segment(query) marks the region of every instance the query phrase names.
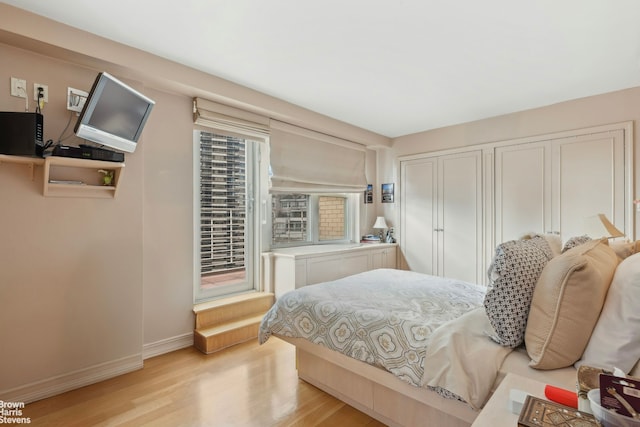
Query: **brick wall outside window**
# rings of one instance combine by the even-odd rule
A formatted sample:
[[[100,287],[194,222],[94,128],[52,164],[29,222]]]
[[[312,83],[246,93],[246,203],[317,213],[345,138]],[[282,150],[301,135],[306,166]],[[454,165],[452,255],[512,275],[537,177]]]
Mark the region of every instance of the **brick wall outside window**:
[[[321,196],[319,199],[319,240],[334,240],[343,239],[345,236],[345,198],[341,197],[337,197]]]

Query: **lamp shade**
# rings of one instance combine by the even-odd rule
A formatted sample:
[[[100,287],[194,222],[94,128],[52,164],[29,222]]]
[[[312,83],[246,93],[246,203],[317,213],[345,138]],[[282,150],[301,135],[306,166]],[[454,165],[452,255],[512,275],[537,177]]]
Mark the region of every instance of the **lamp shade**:
[[[373,226],[374,229],[384,229],[388,228],[384,217],[380,216],[378,216]]]
[[[585,234],[594,239],[605,238],[615,238],[624,236],[624,234],[611,223],[603,213],[585,218],[584,224]]]

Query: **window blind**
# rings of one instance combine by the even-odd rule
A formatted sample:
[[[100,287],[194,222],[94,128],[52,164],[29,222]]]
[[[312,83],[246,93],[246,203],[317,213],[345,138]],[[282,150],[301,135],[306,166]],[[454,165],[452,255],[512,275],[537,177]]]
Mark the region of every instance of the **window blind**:
[[[367,182],[365,175],[366,150],[362,145],[271,119],[269,140],[270,150],[271,182],[270,193],[325,193],[329,192],[340,193],[365,191]]]
[[[237,136],[248,139],[260,142],[266,141],[269,135],[269,118],[243,110],[221,104],[200,98],[195,98],[193,103],[194,107],[194,123],[223,133],[227,135]]]

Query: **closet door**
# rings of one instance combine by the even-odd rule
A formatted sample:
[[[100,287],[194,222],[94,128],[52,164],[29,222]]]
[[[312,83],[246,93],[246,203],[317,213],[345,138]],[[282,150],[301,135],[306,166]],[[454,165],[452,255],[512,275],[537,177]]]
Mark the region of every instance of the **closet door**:
[[[552,185],[553,202],[552,221],[552,228],[560,230],[563,240],[584,234],[583,220],[587,217],[602,213],[619,229],[629,235],[625,227],[625,163],[624,132],[620,130],[612,131],[559,139],[552,141],[553,156]]]
[[[626,230],[625,197],[626,186],[624,130],[616,130],[551,139],[543,141],[498,147],[495,151],[496,190],[495,195],[495,232],[496,244],[506,241],[516,239],[529,232],[559,234],[564,241],[574,236],[584,235],[585,231],[583,224],[586,218],[603,212],[619,229],[630,235],[630,230]]]
[[[553,229],[551,222],[551,148],[547,141],[499,147],[495,149],[495,239],[496,245],[510,240],[518,239],[528,232],[545,233],[560,232]]]
[[[411,160],[401,162],[401,248],[404,261],[403,267],[414,271],[480,283],[482,272],[482,171],[480,150]]]
[[[402,268],[427,274],[437,274],[437,261],[436,257],[437,243],[437,213],[436,209],[437,181],[437,158],[432,157],[405,161],[401,162],[401,233],[400,238],[403,262]]]
[[[438,222],[437,231],[438,249],[437,253],[438,263],[438,275],[477,283],[481,282],[482,214],[482,182],[481,151],[476,151],[467,152],[443,156],[438,158]]]

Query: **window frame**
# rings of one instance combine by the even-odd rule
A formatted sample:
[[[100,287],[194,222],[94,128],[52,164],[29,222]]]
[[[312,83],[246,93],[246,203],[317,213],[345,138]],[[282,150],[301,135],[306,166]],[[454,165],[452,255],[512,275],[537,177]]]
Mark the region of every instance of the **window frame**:
[[[293,194],[304,194],[309,196],[309,203],[307,209],[307,229],[308,237],[305,241],[287,242],[275,242],[273,239],[273,224],[270,224],[270,240],[272,248],[282,248],[314,245],[343,244],[353,243],[357,241],[357,234],[359,210],[358,207],[359,194],[345,193],[290,193]],[[340,239],[322,240],[319,239],[319,199],[324,196],[329,197],[339,197],[345,199],[344,210],[345,208],[344,238]],[[271,207],[269,218],[273,218],[273,212]],[[273,201],[268,205],[273,207]]]
[[[260,241],[260,230],[259,215],[256,209],[255,200],[260,195],[262,174],[260,165],[262,145],[259,141],[253,140],[249,137],[211,129],[195,127],[193,133],[193,235],[194,272],[193,283],[193,298],[195,304],[230,295],[259,289],[260,285],[259,279]],[[246,281],[237,284],[223,285],[210,289],[202,289],[201,239],[201,211],[200,188],[201,181],[200,166],[200,132],[215,134],[231,137],[239,137],[245,140],[245,170],[246,192],[245,251],[245,260],[244,264]]]

